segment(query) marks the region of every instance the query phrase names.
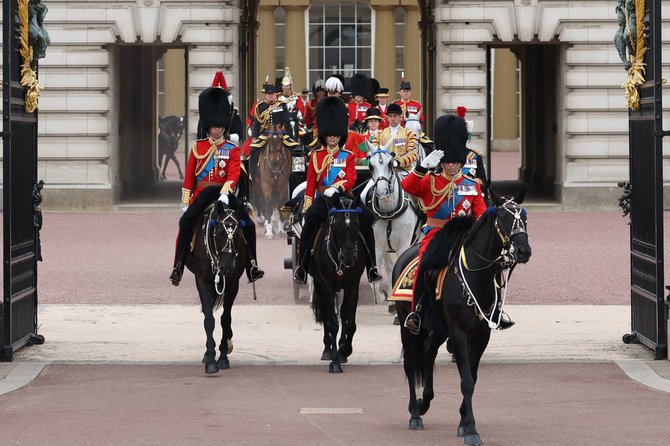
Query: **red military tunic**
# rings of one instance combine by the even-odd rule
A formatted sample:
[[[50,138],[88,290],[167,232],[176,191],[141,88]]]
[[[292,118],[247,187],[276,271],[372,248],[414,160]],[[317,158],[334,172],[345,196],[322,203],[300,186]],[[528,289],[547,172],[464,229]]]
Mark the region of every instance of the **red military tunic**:
[[[418,114],[422,110],[422,106],[419,102],[412,99],[404,101],[401,98],[393,103],[400,105],[402,112],[402,116],[401,125],[405,126],[405,120],[408,114]],[[421,113],[420,120],[423,126],[424,118],[423,113],[422,115]]]
[[[348,116],[348,127],[350,128],[357,119],[361,123],[367,115],[367,110],[372,107],[369,103],[364,100],[359,104],[358,104],[353,100],[347,104]]]
[[[240,148],[231,142],[221,139],[218,144],[207,138],[195,142],[192,147],[186,169],[182,193],[182,205],[190,205],[201,191],[209,186],[220,185],[222,194],[234,191],[239,178],[241,161]]]
[[[323,193],[324,190],[330,187],[337,187],[344,192],[350,192],[353,188],[355,184],[357,175],[355,165],[355,158],[353,154],[347,150],[338,147],[332,150],[325,146],[312,151],[310,156],[304,200],[303,213],[312,205],[316,192]]]
[[[306,110],[304,115],[304,121],[307,128],[310,129],[315,126],[315,109],[318,102],[318,98],[314,98],[306,105]]]
[[[419,262],[429,243],[444,223],[457,216],[468,216],[472,215],[478,219],[487,209],[479,184],[463,175],[461,171],[452,178],[445,175],[432,172],[427,172],[425,168],[418,166],[402,180],[401,185],[404,190],[417,197],[422,208],[428,216],[428,220],[423,229],[425,236],[420,243]]]

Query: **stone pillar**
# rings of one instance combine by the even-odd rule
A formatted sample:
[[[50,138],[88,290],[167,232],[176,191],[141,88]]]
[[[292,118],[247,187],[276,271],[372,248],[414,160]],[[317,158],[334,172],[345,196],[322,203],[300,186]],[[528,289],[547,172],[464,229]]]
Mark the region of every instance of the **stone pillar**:
[[[399,80],[396,75],[394,10],[398,5],[398,0],[371,0],[370,3],[375,12],[375,19],[374,66],[373,77],[377,79],[382,87],[389,87],[389,103],[397,99],[396,95],[392,93],[397,91],[399,84]]]
[[[256,84],[250,87],[255,93],[255,98],[260,96],[259,91],[264,83],[267,74],[270,83],[274,83],[276,65],[275,52],[274,19],[274,10],[277,5],[269,5],[263,4],[259,6],[258,17],[258,21],[260,24],[258,31],[256,65]]]
[[[305,32],[305,12],[309,4],[309,0],[282,0],[281,3],[286,12],[286,21],[284,43],[285,41],[285,66],[290,67],[291,75],[293,79],[293,90],[299,93],[302,88],[310,88],[307,84],[307,68],[306,56],[307,46]]]
[[[421,58],[421,38],[418,23],[420,20],[420,14],[415,0],[412,5],[405,5],[409,1],[403,0],[403,7],[405,11],[405,16],[404,35],[405,39],[404,48],[404,57],[403,64],[405,79],[411,82],[412,88],[412,97],[423,104],[421,83],[422,85]],[[399,88],[399,81],[396,81],[397,85],[393,88]]]

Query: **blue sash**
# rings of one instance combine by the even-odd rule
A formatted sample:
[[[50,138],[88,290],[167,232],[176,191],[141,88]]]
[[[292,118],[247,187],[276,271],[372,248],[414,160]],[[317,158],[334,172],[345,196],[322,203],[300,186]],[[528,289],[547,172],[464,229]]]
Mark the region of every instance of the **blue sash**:
[[[333,160],[333,164],[328,171],[324,176],[321,182],[321,186],[325,187],[329,187],[336,182],[338,178],[340,173],[345,165],[346,160],[348,153],[342,150],[339,150],[338,154]]]
[[[209,159],[204,169],[200,173],[197,177],[198,180],[202,180],[207,177],[220,159],[229,159],[231,150],[235,147],[232,143],[225,142],[217,148],[217,153],[212,155]]]
[[[432,217],[438,219],[449,220],[453,212],[461,203],[465,196],[458,193],[463,187],[472,187],[475,183],[467,178],[454,188],[451,195],[444,200],[440,207]],[[425,226],[423,230],[424,234],[430,231],[434,227],[430,226]]]

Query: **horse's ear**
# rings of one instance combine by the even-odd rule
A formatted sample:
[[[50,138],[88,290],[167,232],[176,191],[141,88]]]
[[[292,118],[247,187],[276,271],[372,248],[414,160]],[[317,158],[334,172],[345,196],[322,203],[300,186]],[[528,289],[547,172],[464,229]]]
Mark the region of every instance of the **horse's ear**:
[[[390,138],[386,145],[384,147],[385,150],[390,152],[392,150],[390,150],[393,144],[393,138]]]
[[[367,139],[365,139],[365,143],[367,148],[368,148],[368,158],[370,157],[370,153],[371,153],[375,151],[375,146]]]
[[[503,204],[503,201],[501,197],[495,192],[493,188],[489,186],[489,191],[491,198],[493,202],[496,206],[499,206]]]
[[[518,204],[519,204],[523,203],[524,197],[525,199],[526,188],[524,187],[517,195],[514,199],[514,201]]]

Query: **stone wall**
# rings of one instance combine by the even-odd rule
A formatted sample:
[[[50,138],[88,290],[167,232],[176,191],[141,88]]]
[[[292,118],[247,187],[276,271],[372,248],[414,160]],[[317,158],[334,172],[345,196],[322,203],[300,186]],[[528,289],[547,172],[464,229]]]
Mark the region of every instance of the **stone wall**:
[[[453,110],[458,104],[468,104],[470,119],[476,120],[474,145],[485,148],[487,139],[486,130],[486,56],[484,44],[491,43],[516,45],[520,44],[555,43],[560,45],[560,72],[558,76],[557,168],[556,185],[557,197],[565,208],[614,208],[621,191],[615,184],[628,179],[628,117],[622,84],[627,77],[612,40],[618,25],[615,12],[616,1],[520,0],[438,0],[436,11],[438,31],[438,83],[443,95],[436,107],[444,111]]]
[[[191,1],[187,0],[88,1],[65,1],[49,0],[45,25],[51,36],[51,43],[46,58],[41,60],[39,78],[44,87],[39,103],[39,177],[45,181],[44,198],[45,208],[111,209],[114,202],[115,161],[118,157],[115,124],[116,120],[114,64],[123,64],[124,60],[112,60],[112,48],[117,45],[183,45],[188,47],[189,77],[189,134],[194,137],[197,124],[197,95],[210,84],[216,69],[223,69],[234,95],[237,82],[237,48],[239,12],[236,0]],[[123,91],[119,97],[135,101],[141,92]]]

